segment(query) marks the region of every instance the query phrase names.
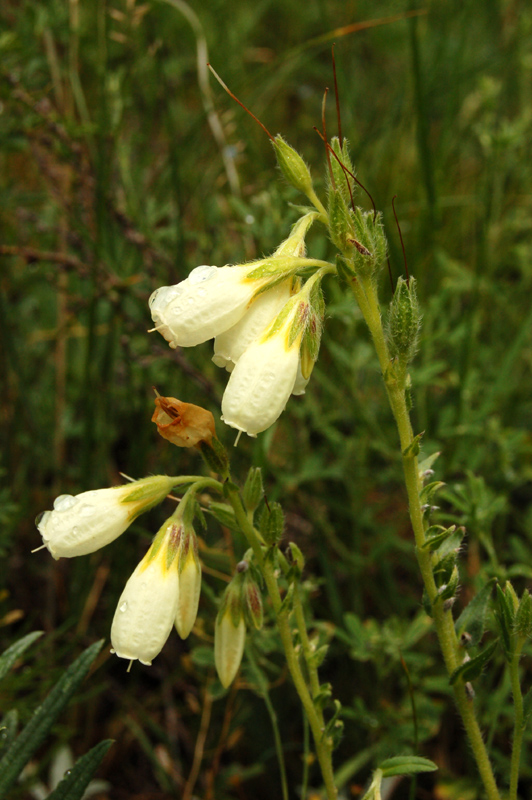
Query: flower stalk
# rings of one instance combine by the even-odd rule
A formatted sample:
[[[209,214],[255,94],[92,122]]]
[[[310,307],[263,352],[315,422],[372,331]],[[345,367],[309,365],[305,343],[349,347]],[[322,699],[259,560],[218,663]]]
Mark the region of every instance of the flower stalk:
[[[415,552],[428,599],[431,605],[435,627],[447,671],[450,676],[459,665],[459,645],[450,608],[446,610],[437,590],[432,568],[430,552],[424,547],[426,540],[426,525],[421,507],[420,494],[421,486],[417,456],[413,450],[414,438],[406,397],[406,369],[394,372],[384,332],[376,289],[371,279],[360,278],[360,282],[356,277],[351,280],[352,290],[370,331],[382,372],[389,401],[397,426],[403,458],[403,468],[409,504],[409,512],[415,539]],[[489,757],[476,716],[472,700],[468,695],[463,681],[459,678],[453,685],[455,700],[471,745],[476,762],[489,800],[501,800]]]

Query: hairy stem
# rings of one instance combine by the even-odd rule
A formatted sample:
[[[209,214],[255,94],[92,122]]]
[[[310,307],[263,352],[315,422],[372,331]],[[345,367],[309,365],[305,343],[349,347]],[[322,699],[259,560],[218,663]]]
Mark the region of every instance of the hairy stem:
[[[232,506],[238,523],[254,553],[257,564],[264,578],[275,615],[287,663],[293,682],[306,714],[313,735],[316,752],[326,790],[327,800],[336,800],[337,796],[332,765],[332,742],[324,734],[325,726],[321,709],[316,706],[302,671],[295,648],[289,621],[290,609],[283,605],[273,566],[264,556],[259,538],[244,509],[238,490],[228,486],[227,496]]]
[[[438,593],[432,569],[430,552],[424,547],[426,540],[426,527],[419,495],[423,483],[420,478],[417,455],[409,449],[414,440],[405,391],[406,373],[404,368],[395,369],[390,358],[384,333],[375,285],[372,280],[362,278],[360,282],[353,280],[351,286],[370,331],[383,375],[388,398],[397,425],[403,457],[403,468],[409,504],[409,510],[415,541],[416,556],[427,595],[432,608],[434,623],[446,668],[449,675],[461,664],[460,651],[451,611],[445,609]],[[456,702],[489,800],[500,800],[490,761],[471,699],[462,680],[458,678],[453,687]]]
[[[510,786],[508,800],[516,800],[517,796],[518,783],[524,727],[523,699],[521,689],[519,677],[519,662],[521,653],[525,640],[520,636],[517,640],[516,646],[510,666],[510,673],[512,690],[514,705],[514,726],[510,772]]]

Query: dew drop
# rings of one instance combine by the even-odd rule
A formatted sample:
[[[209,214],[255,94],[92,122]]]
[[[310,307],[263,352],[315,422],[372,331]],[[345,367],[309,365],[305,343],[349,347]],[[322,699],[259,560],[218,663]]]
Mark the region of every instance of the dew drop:
[[[67,770],[64,774],[64,776],[68,776],[72,774],[72,770],[71,769]]]
[[[192,285],[193,285],[209,280],[213,278],[217,272],[218,268],[215,266],[202,265],[195,268],[189,275],[187,281]]]
[[[50,512],[48,511],[44,511],[42,512],[36,516],[35,520],[35,524],[38,528],[40,526],[39,525]]]
[[[81,507],[80,512],[80,516],[84,517],[88,517],[92,516],[95,512],[95,510],[96,510],[94,506],[89,504],[85,504]]]
[[[61,495],[55,499],[53,504],[54,510],[60,512],[65,511],[69,509],[74,506],[77,502],[77,498],[71,495]]]
[[[119,611],[122,613],[123,613],[127,610],[128,604],[125,600],[119,607]]]

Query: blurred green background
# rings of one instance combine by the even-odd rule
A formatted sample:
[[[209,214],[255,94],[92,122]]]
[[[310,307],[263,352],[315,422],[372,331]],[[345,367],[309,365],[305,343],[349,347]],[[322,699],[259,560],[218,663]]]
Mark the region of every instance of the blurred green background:
[[[449,484],[440,512],[467,525],[460,606],[488,575],[513,579],[520,590],[532,580],[531,348],[532,302],[532,7],[518,0],[428,2],[311,0],[211,0],[201,3],[123,0],[4,0],[0,10],[0,626],[2,646],[37,627],[48,634],[2,686],[2,711],[16,704],[23,721],[83,646],[107,636],[120,591],[169,508],[156,509],[105,551],[76,560],[53,562],[48,552],[30,553],[40,542],[32,519],[58,496],[121,482],[120,475],[201,473],[196,452],[177,451],[157,436],[151,421],[154,385],[160,393],[205,406],[214,412],[220,438],[231,447],[235,434],[217,420],[226,376],[211,363],[212,343],[173,352],[150,327],[147,299],[156,286],[177,283],[197,264],[234,264],[268,254],[284,239],[303,199],[280,179],[268,138],[205,72],[206,59],[273,134],[280,132],[306,157],[323,197],[325,153],[317,135],[324,89],[332,86],[331,45],[335,46],[343,132],[350,141],[358,175],[384,213],[394,279],[405,270],[390,202],[393,196],[424,315],[420,352],[412,370],[413,427],[424,432],[423,453],[441,452],[435,475]],[[345,737],[336,754],[345,798],[357,797],[378,758],[413,751],[436,760],[442,769],[414,786],[419,798],[474,798],[481,795],[427,619],[421,611],[421,585],[413,555],[396,434],[372,348],[352,298],[331,279],[321,355],[304,398],[292,398],[277,425],[254,440],[242,440],[233,455],[234,475],[243,478],[251,464],[262,467],[268,496],[284,503],[288,536],[307,554],[307,602],[331,648],[321,672],[345,707]],[[211,524],[203,538],[205,580],[198,629],[185,644],[173,636],[151,668],[135,665],[130,673],[107,652],[33,765],[44,782],[58,746],[66,742],[77,756],[106,736],[116,740],[99,773],[110,784],[98,797],[116,800],[260,799],[280,796],[271,722],[253,670],[244,667],[238,688],[222,693],[209,657],[217,595],[243,546]],[[293,797],[300,797],[306,731],[272,631],[249,638],[278,716]],[[500,776],[507,774],[511,716],[508,681],[497,666],[478,681],[476,700]],[[315,229],[308,238],[309,253],[323,259],[333,252],[323,232]],[[332,93],[326,110],[329,136],[337,132]],[[532,787],[532,765],[523,758],[523,791]],[[412,787],[405,780],[394,788],[394,797],[408,797]],[[382,305],[391,298],[390,280],[382,275]],[[319,774],[310,762],[310,784],[319,787]],[[30,798],[28,781],[15,796]]]

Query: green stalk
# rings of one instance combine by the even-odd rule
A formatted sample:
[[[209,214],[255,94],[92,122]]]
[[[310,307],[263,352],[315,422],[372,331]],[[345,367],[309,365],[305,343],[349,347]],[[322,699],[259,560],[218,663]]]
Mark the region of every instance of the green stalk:
[[[295,687],[305,711],[313,735],[317,757],[319,762],[326,791],[327,800],[336,800],[337,795],[332,764],[332,741],[323,735],[325,726],[321,709],[316,707],[302,672],[294,645],[289,622],[289,607],[282,608],[282,600],[272,564],[264,558],[260,540],[244,509],[238,490],[228,485],[227,496],[233,508],[238,523],[254,553],[257,564],[264,578],[275,615],[288,667]]]
[[[409,510],[416,546],[415,551],[427,595],[433,610],[434,623],[447,671],[450,675],[461,663],[459,647],[451,611],[445,609],[438,593],[433,574],[430,554],[424,546],[426,540],[424,519],[419,494],[422,484],[420,479],[417,455],[406,453],[414,438],[405,393],[406,369],[399,367],[394,374],[384,333],[376,290],[372,280],[362,278],[360,282],[353,280],[351,286],[370,331],[380,364],[390,405],[397,425],[403,457],[403,468],[409,503]],[[471,700],[467,695],[464,683],[459,678],[453,687],[456,702],[489,800],[500,800],[490,761]]]
[[[522,649],[526,638],[518,637],[515,649],[510,666],[510,673],[512,690],[514,705],[514,726],[510,772],[510,786],[508,800],[517,800],[517,794],[519,774],[524,728],[524,721],[523,700],[519,677],[519,662]]]

